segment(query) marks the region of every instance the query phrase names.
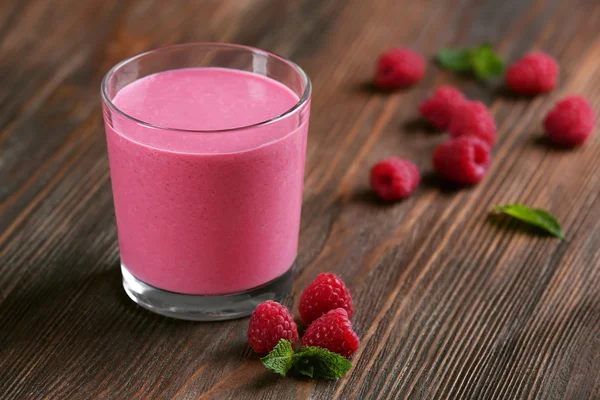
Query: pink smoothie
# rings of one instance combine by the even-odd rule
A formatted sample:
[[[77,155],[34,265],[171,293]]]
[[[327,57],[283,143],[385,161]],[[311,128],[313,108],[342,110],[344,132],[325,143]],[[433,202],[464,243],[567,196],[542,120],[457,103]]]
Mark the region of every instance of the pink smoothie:
[[[283,84],[257,74],[222,68],[192,68],[167,71],[145,77],[126,86],[117,93],[112,103],[128,115],[153,125],[172,128],[171,130],[155,129],[118,116],[106,125],[112,183],[122,264],[137,278],[153,286],[173,292],[192,294],[222,294],[239,292],[262,285],[285,273],[293,265],[297,252],[308,120],[308,109],[273,122],[238,131],[192,132],[184,130],[216,131],[257,124],[285,113],[298,103],[298,96]]]

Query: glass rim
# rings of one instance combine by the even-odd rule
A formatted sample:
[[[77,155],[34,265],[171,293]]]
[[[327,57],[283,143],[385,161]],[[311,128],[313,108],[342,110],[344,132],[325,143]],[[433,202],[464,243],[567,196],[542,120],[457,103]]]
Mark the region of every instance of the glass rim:
[[[312,85],[308,76],[301,67],[292,61],[275,53],[250,46],[221,42],[189,42],[191,43],[176,44],[160,47],[147,51],[141,53],[125,59],[114,65],[105,75],[101,83],[101,96],[103,101],[110,109],[123,117],[143,126],[154,129],[188,133],[215,133],[232,132],[250,129],[271,124],[284,119],[303,107],[307,103],[310,98],[312,90]],[[272,118],[248,125],[223,129],[210,130],[202,129],[190,129],[174,128],[166,126],[156,125],[132,116],[126,113],[116,106],[109,97],[107,91],[107,87],[108,79],[120,68],[131,62],[151,54],[167,51],[175,48],[196,47],[217,47],[247,50],[253,53],[258,53],[269,57],[273,57],[287,64],[295,70],[302,77],[304,88],[302,95],[294,105],[283,113]]]

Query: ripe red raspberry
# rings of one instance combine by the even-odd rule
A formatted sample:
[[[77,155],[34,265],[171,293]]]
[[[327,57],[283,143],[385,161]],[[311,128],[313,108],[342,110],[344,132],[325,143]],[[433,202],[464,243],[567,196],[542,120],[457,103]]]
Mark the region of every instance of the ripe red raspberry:
[[[307,329],[302,340],[302,346],[317,346],[339,354],[348,358],[359,348],[360,341],[353,329],[346,310],[342,308],[338,308],[330,311],[313,322]]]
[[[351,318],[354,312],[353,303],[350,293],[344,282],[336,275],[332,273],[322,273],[306,287],[301,296],[299,310],[302,322],[308,326],[315,320],[333,309],[342,308],[346,310],[349,318]]]
[[[515,93],[523,95],[534,95],[551,91],[556,85],[559,72],[559,67],[555,59],[549,55],[542,52],[532,52],[527,54],[510,66],[507,71],[505,79],[507,84]]]
[[[493,146],[496,138],[496,125],[493,117],[486,106],[482,103],[477,101],[469,101],[464,103],[456,110],[455,114],[450,123],[449,130],[450,136],[454,138],[464,136],[474,136]]]
[[[419,184],[421,179],[419,171],[415,164],[407,160],[398,158],[388,158],[374,165],[370,174],[370,185],[380,198],[386,201],[395,201],[403,199],[409,196],[415,191]]]
[[[595,123],[595,117],[594,112],[589,102],[584,98],[580,96],[569,96],[558,102],[545,118],[543,124],[547,135],[554,143],[564,146],[574,146],[583,144],[589,138],[593,131]]]
[[[377,62],[374,82],[377,87],[387,90],[405,88],[414,84],[421,80],[425,73],[425,61],[423,56],[407,48],[393,48],[381,54]]]
[[[450,181],[460,185],[470,185],[479,182],[487,172],[491,162],[490,148],[486,143],[473,136],[464,136],[459,138],[451,139],[443,143],[437,147],[433,154],[433,163],[434,167],[439,174]]]
[[[286,339],[295,344],[299,339],[299,337],[296,324],[288,309],[284,306],[276,302],[269,300],[257,306],[250,319],[248,331],[248,341],[253,350],[258,353],[268,353],[276,346],[280,339]]]
[[[450,86],[441,86],[440,88],[436,89],[434,93],[420,105],[419,110],[420,114],[436,128],[442,130],[447,130],[456,111],[466,100],[463,94],[455,88]]]

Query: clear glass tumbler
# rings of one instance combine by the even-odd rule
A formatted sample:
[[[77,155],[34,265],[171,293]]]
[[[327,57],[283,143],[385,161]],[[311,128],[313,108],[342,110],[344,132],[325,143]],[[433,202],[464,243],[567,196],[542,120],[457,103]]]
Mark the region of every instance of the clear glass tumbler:
[[[124,288],[131,299],[151,311],[176,318],[194,320],[223,320],[249,315],[259,303],[269,299],[281,301],[291,289],[293,267],[297,255],[307,135],[310,111],[311,85],[309,78],[296,64],[277,55],[251,47],[221,43],[193,43],[166,47],[144,53],[119,63],[108,72],[102,83],[101,91]],[[293,106],[269,119],[244,126],[224,123],[219,129],[197,130],[177,124],[166,126],[146,121],[142,117],[147,110],[126,111],[115,98],[124,87],[151,75],[196,68],[212,68],[217,75],[227,68],[248,78],[248,84],[239,85],[240,95],[260,99],[241,106],[240,112],[251,112],[261,107],[260,85],[253,85],[255,73],[293,93]],[[168,84],[160,102],[180,102],[182,97],[170,96]],[[221,86],[211,84],[212,90],[220,90]]]

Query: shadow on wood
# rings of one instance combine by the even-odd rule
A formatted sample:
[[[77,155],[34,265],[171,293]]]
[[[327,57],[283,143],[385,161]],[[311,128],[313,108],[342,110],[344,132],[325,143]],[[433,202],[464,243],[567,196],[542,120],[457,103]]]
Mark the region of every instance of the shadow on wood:
[[[373,95],[373,94],[377,94],[392,95],[397,94],[410,89],[411,88],[399,89],[383,89],[378,87],[371,81],[364,81],[357,84],[350,85],[351,90],[354,92]]]
[[[551,141],[547,136],[542,133],[540,133],[531,137],[530,141],[533,146],[547,149],[548,150],[561,153],[566,153],[573,152],[577,147],[571,147],[561,146]]]
[[[442,194],[447,195],[451,195],[456,193],[462,190],[467,190],[470,188],[460,186],[448,181],[435,172],[430,170],[422,172],[421,182],[420,187],[428,189],[435,189],[439,190]]]
[[[401,129],[409,133],[424,133],[434,135],[439,135],[444,134],[444,131],[438,129],[434,127],[428,122],[423,118],[419,117],[415,117],[408,120],[402,124]]]

